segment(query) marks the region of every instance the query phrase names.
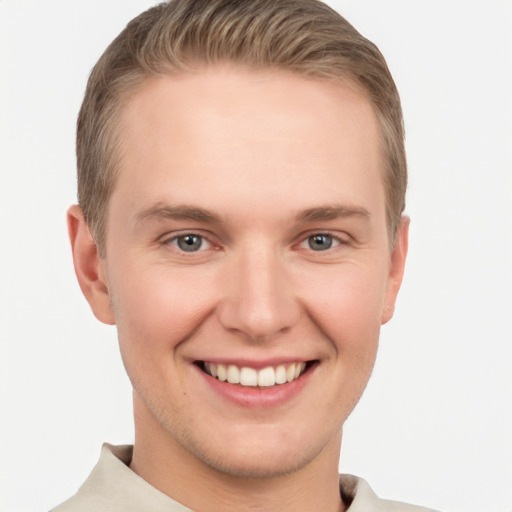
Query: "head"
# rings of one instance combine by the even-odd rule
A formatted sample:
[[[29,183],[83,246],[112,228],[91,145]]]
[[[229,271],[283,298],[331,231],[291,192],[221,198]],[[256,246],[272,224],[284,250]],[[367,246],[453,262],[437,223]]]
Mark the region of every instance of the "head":
[[[314,0],[257,0],[249,2],[180,0],[154,7],[134,20],[108,49],[92,72],[78,125],[79,205],[70,210],[70,230],[78,279],[95,315],[103,322],[116,324],[124,363],[133,385],[136,421],[135,461],[138,446],[147,446],[153,462],[177,459],[198,471],[206,468],[233,476],[263,478],[297,471],[323,459],[329,468],[337,466],[342,425],[359,398],[373,369],[381,324],[390,319],[402,277],[407,246],[407,223],[401,220],[405,182],[402,123],[397,92],[380,52],[331,9]]]
[[[277,69],[328,82],[349,83],[363,94],[373,107],[379,124],[383,159],[383,177],[386,194],[386,211],[390,244],[394,239],[405,205],[407,174],[402,113],[398,92],[382,55],[376,46],[364,37],[341,16],[323,3],[313,0],[257,0],[249,2],[234,2],[222,0],[175,0],[155,6],[132,20],[107,49],[92,71],[78,120],[77,139],[78,191],[79,203],[102,255],[105,251],[106,223],[109,201],[120,167],[121,146],[119,124],[121,112],[130,99],[150,77],[167,76],[199,71],[215,64],[230,63],[258,69]]]

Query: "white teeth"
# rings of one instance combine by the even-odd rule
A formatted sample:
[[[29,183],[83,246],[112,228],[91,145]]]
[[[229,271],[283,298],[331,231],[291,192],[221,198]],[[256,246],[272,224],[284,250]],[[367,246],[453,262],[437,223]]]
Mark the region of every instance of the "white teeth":
[[[275,383],[275,373],[274,368],[270,367],[268,367],[263,369],[258,372],[258,385],[264,387],[269,387],[274,385]]]
[[[219,364],[218,366],[217,364],[217,378],[221,381],[226,381],[227,379],[227,374],[226,369],[224,365]]]
[[[229,365],[227,369],[227,381],[232,384],[238,384],[240,381],[240,372],[238,368],[234,365]]]
[[[275,383],[278,384],[283,384],[287,381],[286,378],[286,369],[284,365],[280,365],[276,368],[275,375]]]
[[[258,373],[255,369],[247,367],[243,367],[240,372],[240,383],[244,386],[257,386],[258,382]]]
[[[292,364],[287,368],[286,375],[287,382],[291,382],[295,377],[295,364]]]
[[[259,370],[249,367],[244,367],[240,368],[233,364],[229,365],[219,364],[204,362],[204,368],[207,373],[221,381],[226,381],[232,384],[239,384],[243,386],[256,387],[271,387],[277,384],[283,384],[295,380],[305,371],[306,363],[304,362],[291,363],[286,365],[282,364],[275,367],[271,366]]]

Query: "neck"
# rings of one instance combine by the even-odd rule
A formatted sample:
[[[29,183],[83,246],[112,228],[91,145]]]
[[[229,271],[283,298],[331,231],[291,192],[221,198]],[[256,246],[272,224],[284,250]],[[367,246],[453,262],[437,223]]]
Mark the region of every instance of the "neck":
[[[321,511],[326,512],[343,512],[345,508],[340,496],[339,487],[338,466],[341,441],[341,433],[327,444],[316,457],[303,467],[287,474],[265,478],[251,478],[235,476],[217,470],[204,463],[187,450],[156,422],[149,412],[139,407],[135,416],[135,441],[131,469],[154,487],[192,510],[224,512],[235,510],[241,511],[262,512],[279,510],[283,512]]]

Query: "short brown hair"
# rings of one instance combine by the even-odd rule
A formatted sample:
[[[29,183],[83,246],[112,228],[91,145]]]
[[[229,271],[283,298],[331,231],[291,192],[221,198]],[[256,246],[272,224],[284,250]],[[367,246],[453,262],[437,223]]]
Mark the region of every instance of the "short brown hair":
[[[106,50],[92,70],[78,119],[77,138],[78,192],[79,203],[102,255],[105,247],[108,202],[116,180],[119,164],[118,120],[122,108],[148,77],[165,75],[199,69],[207,65],[226,62],[257,68],[274,68],[287,70],[313,79],[349,81],[362,90],[374,108],[379,122],[385,157],[384,181],[387,199],[387,220],[391,242],[394,238],[404,208],[407,174],[402,113],[398,92],[383,56],[375,45],[364,37],[339,14],[318,0],[171,0],[151,8],[132,20]]]

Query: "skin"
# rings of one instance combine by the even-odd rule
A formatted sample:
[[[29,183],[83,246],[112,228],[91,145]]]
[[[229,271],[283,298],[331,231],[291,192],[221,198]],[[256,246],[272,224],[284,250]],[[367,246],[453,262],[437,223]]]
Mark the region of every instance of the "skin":
[[[407,248],[408,219],[402,221],[392,252],[387,237],[382,155],[376,117],[368,101],[353,87],[307,79],[278,70],[255,71],[233,66],[217,66],[192,74],[151,79],[130,99],[121,119],[122,152],[121,171],[108,207],[106,257],[101,259],[78,206],[70,208],[68,218],[77,278],[96,316],[105,323],[117,324],[123,361],[133,385],[136,437],[131,468],[155,487],[195,510],[345,510],[339,494],[337,473],[342,426],[364,390],[375,362],[380,326],[391,318],[403,273]],[[276,389],[259,391],[261,400],[245,405],[221,394],[196,361],[235,362],[260,366],[281,361],[313,361],[311,368],[299,379],[301,386],[276,401],[266,400]],[[186,252],[181,249],[186,234],[202,237],[198,251]],[[311,243],[317,233],[333,246],[323,251]]]

